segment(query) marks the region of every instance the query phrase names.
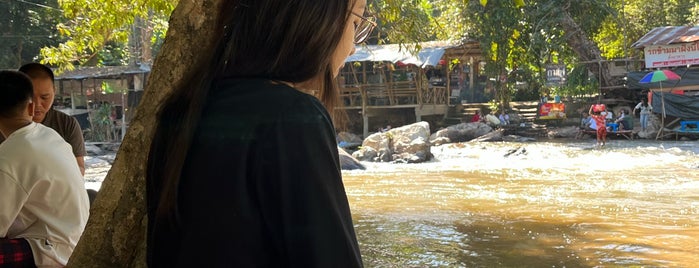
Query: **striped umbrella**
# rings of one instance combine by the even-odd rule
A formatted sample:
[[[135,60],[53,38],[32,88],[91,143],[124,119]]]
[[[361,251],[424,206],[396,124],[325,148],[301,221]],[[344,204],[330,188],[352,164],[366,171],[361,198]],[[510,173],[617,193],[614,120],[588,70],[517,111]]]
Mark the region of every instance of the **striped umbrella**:
[[[679,75],[672,71],[668,70],[657,70],[651,72],[647,74],[638,82],[642,83],[646,83],[659,82],[670,80],[678,80],[682,78]]]
[[[661,94],[661,103],[662,109],[661,128],[658,132],[656,139],[658,138],[663,131],[662,131],[665,126],[664,123],[664,119],[666,116],[665,106],[664,99],[664,93],[662,89],[662,82],[669,80],[678,80],[682,78],[677,74],[672,71],[668,70],[657,70],[649,73],[644,76],[638,83],[648,83],[659,82]]]

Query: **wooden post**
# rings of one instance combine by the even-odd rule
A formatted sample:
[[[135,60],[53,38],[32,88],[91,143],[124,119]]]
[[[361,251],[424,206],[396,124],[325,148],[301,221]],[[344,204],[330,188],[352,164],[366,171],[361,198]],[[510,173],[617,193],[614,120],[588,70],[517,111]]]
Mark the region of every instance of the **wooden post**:
[[[475,66],[474,59],[473,57],[470,57],[469,60],[470,65],[469,70],[469,89],[471,93],[471,98],[470,102],[474,102],[475,95],[474,80],[474,74],[476,70]]]
[[[363,124],[363,138],[367,139],[369,131],[368,129],[369,117],[367,114],[365,109],[364,108],[362,112]]]
[[[446,71],[446,82],[445,102],[448,106],[451,93],[450,85],[451,83],[451,71],[449,67],[450,61],[447,61],[445,65]]]

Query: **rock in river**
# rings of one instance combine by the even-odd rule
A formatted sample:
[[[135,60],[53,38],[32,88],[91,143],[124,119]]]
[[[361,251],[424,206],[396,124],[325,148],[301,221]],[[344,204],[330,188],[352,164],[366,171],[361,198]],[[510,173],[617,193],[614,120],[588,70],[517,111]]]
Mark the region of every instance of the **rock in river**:
[[[419,122],[417,123],[395,128],[385,132],[372,134],[364,140],[360,149],[352,154],[354,157],[362,161],[387,162],[403,162],[414,163],[423,162],[431,159],[429,138],[430,132],[428,122]]]

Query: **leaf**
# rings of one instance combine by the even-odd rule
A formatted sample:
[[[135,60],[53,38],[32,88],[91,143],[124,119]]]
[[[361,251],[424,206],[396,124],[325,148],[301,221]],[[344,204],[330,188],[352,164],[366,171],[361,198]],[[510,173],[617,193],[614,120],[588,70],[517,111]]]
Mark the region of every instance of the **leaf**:
[[[480,3],[484,8],[487,4],[487,0],[480,0]]]
[[[517,8],[520,8],[524,6],[525,5],[524,0],[514,0],[514,3]]]

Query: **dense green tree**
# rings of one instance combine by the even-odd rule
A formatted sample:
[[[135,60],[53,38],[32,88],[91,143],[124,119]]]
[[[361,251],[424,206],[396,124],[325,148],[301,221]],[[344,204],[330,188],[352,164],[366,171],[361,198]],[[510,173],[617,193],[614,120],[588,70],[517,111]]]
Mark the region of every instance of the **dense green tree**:
[[[66,20],[57,25],[58,32],[68,40],[55,46],[47,47],[41,50],[42,62],[57,66],[61,69],[73,69],[75,64],[84,64],[88,63],[92,65],[110,63],[123,63],[123,57],[127,57],[126,61],[136,62],[143,61],[150,61],[152,45],[157,43],[157,37],[162,37],[167,26],[164,22],[168,18],[177,0],[151,0],[117,1],[65,0],[58,1]],[[124,48],[124,44],[129,44],[128,48]],[[99,55],[106,56],[100,59]]]
[[[699,24],[699,3],[695,0],[673,0],[669,1],[657,0],[613,0],[609,2],[613,10],[610,16],[606,17],[600,30],[595,33],[594,40],[599,46],[603,52],[603,56],[607,58],[623,58],[627,57],[640,59],[642,51],[637,50],[630,48],[633,43],[655,27],[670,26],[680,26],[684,25],[691,26]]]
[[[15,69],[25,63],[36,60],[38,54],[41,47],[57,44],[59,39],[55,24],[62,16],[56,0],[24,1],[4,0],[0,2],[0,69]]]

